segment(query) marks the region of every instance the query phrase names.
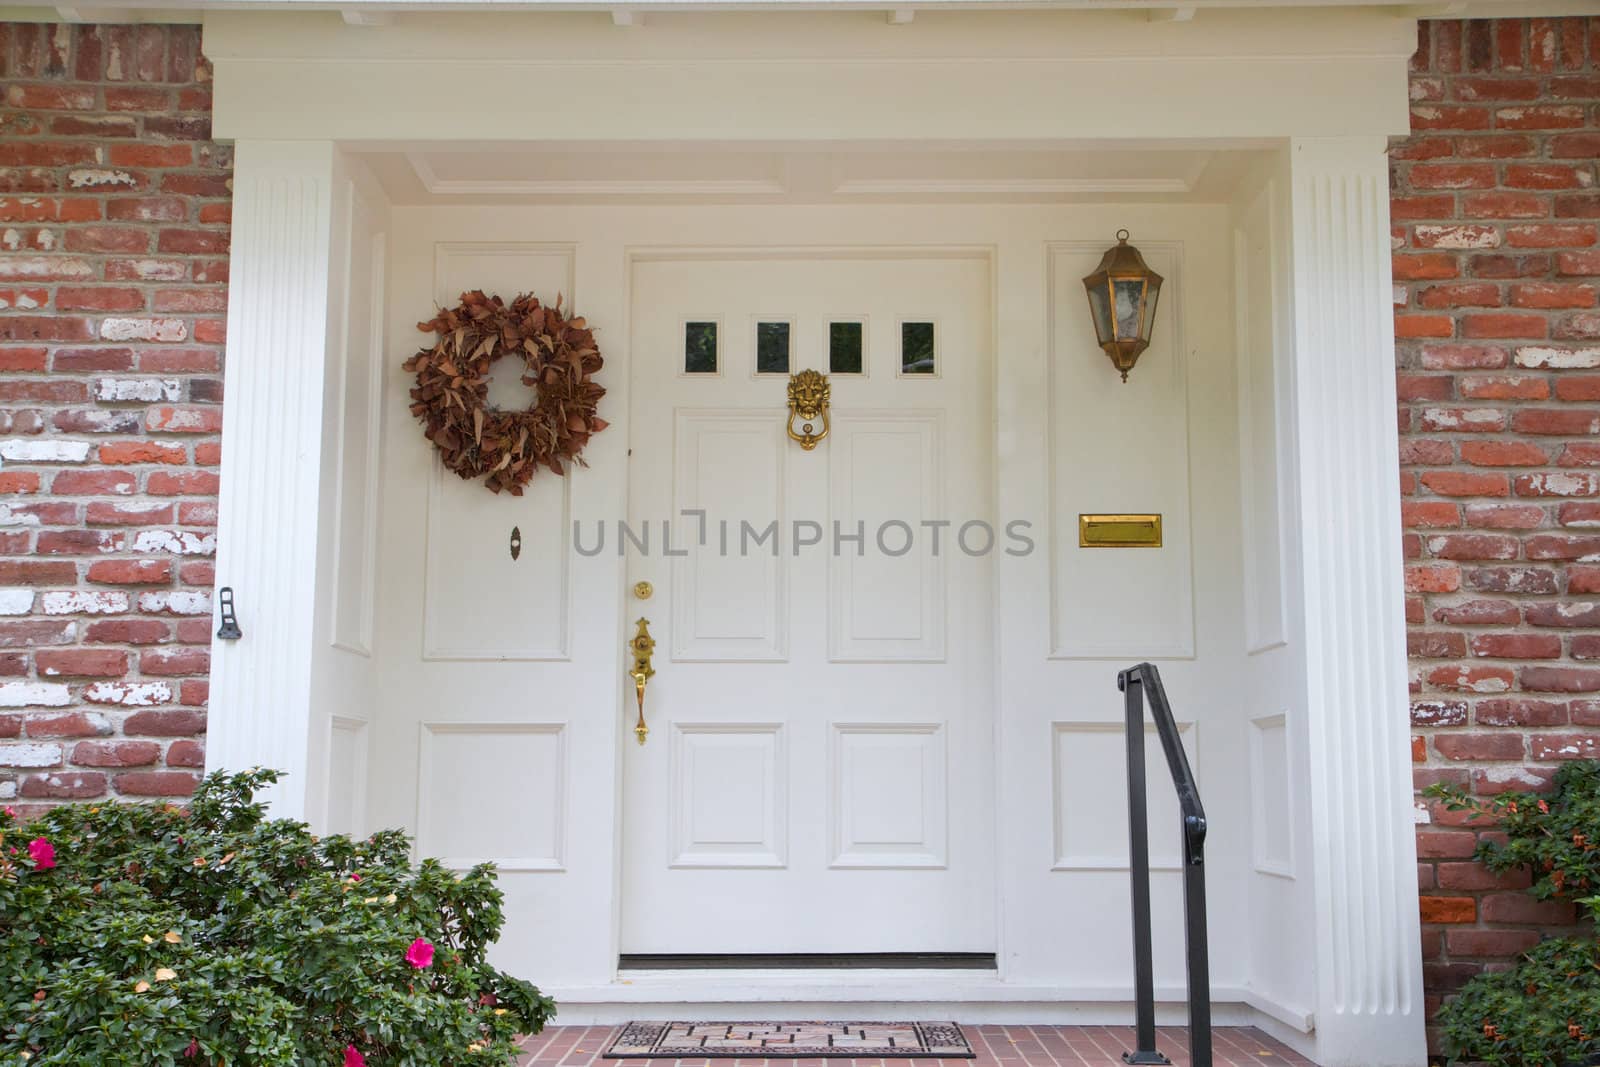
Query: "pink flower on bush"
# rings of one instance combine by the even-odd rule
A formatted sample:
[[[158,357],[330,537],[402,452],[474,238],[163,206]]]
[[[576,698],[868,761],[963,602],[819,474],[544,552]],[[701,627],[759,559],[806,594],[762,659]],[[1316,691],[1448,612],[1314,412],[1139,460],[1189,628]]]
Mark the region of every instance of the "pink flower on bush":
[[[50,842],[43,838],[37,838],[29,843],[28,848],[29,853],[35,863],[37,869],[43,870],[55,867],[55,851]]]
[[[355,1046],[352,1044],[347,1046],[344,1055],[344,1063],[343,1067],[366,1067],[366,1062],[363,1056]]]
[[[417,938],[410,946],[405,957],[406,962],[415,969],[424,969],[432,965],[434,954],[434,946],[424,938]]]

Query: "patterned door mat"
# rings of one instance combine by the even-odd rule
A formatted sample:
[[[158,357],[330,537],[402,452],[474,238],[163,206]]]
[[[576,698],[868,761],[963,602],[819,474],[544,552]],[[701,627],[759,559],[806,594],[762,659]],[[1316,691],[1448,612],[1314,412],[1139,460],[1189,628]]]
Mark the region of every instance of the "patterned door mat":
[[[644,1022],[629,1022],[604,1054],[604,1058],[684,1058],[741,1057],[746,1058],[891,1057],[974,1058],[973,1050],[958,1024],[951,1022]]]

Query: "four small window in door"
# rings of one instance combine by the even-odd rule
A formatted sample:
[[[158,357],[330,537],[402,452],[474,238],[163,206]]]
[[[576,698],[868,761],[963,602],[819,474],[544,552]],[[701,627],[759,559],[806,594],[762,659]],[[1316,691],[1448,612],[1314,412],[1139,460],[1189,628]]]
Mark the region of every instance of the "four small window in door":
[[[834,321],[829,323],[829,374],[865,374],[865,323],[859,320],[851,321]]]
[[[793,349],[795,332],[793,320],[757,319],[754,323],[754,369],[756,374],[787,375],[794,369]],[[899,341],[898,376],[935,376],[938,372],[938,349],[936,323],[923,320],[902,320],[898,323]],[[829,321],[827,328],[827,353],[828,373],[836,375],[864,375],[867,371],[866,322],[859,319]],[[722,373],[719,322],[712,319],[684,321],[682,373],[693,375],[716,375]]]
[[[756,374],[790,374],[793,323],[786,320],[757,320],[755,327]]]
[[[720,369],[719,324],[715,320],[685,321],[684,328],[684,372],[688,374],[718,374]]]
[[[900,363],[899,374],[904,375],[932,375],[936,373],[936,339],[935,324],[930,321],[903,320],[900,324]]]

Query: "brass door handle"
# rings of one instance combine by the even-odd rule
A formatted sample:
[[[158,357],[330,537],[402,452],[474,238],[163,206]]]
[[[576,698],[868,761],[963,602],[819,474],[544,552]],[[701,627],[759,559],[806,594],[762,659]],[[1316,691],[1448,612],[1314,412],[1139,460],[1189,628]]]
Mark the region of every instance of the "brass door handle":
[[[634,683],[638,707],[638,718],[634,729],[639,745],[645,744],[649,729],[644,718],[644,700],[648,681],[655,673],[651,664],[652,653],[656,643],[649,633],[649,620],[642,617],[637,620],[637,634],[627,643],[632,659],[632,667],[627,673]]]

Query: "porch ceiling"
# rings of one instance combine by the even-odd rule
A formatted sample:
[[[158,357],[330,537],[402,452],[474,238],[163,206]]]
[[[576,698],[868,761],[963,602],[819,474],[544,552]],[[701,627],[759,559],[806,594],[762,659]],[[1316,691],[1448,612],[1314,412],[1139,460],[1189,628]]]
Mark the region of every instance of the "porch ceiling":
[[[1017,145],[998,149],[931,143],[888,145],[765,145],[680,142],[667,144],[426,146],[370,154],[368,159],[394,204],[513,202],[802,203],[851,202],[1033,202],[1112,201],[1216,202],[1226,201],[1252,154],[1209,147],[1155,148]]]
[[[0,6],[0,19],[24,21],[193,22],[197,11],[222,10],[339,11],[351,25],[382,25],[403,12],[456,11],[610,11],[619,25],[634,25],[644,12],[791,10],[867,10],[888,12],[892,22],[910,22],[917,11],[950,10],[1123,10],[1131,17],[1162,21],[1188,21],[1201,11],[1233,9],[1386,8],[1405,18],[1472,18],[1589,15],[1595,10],[1592,0],[1265,0],[613,0],[66,0],[20,0]]]

